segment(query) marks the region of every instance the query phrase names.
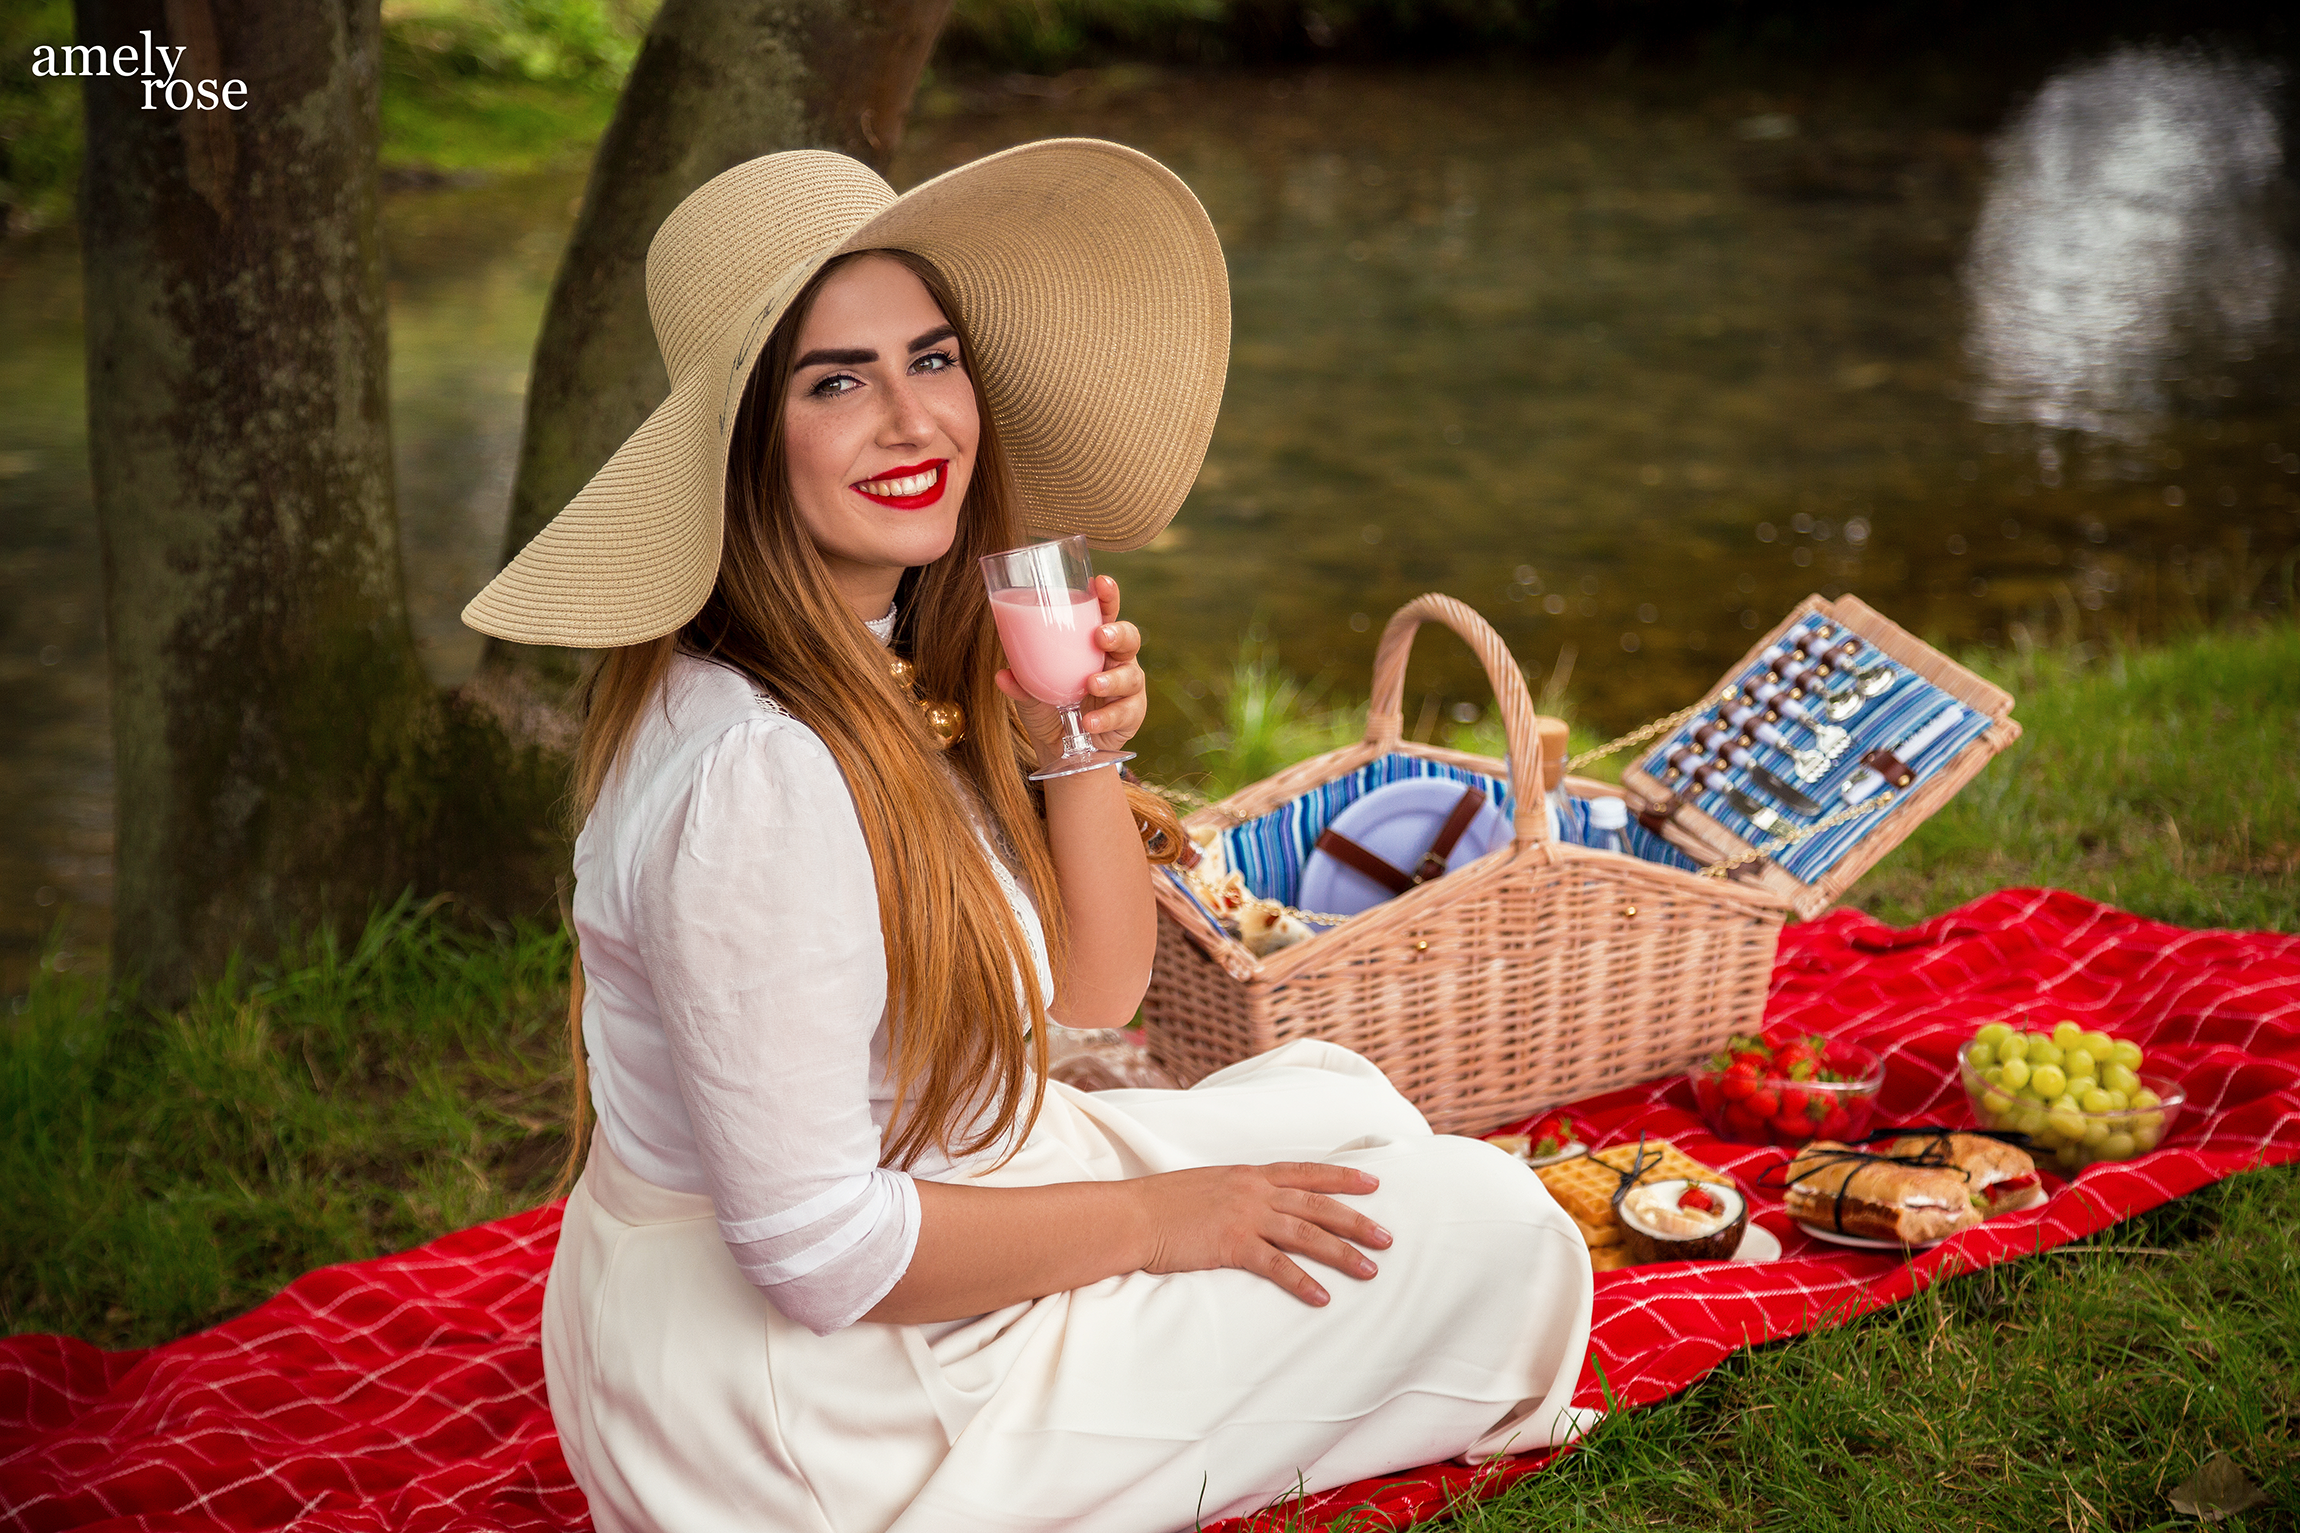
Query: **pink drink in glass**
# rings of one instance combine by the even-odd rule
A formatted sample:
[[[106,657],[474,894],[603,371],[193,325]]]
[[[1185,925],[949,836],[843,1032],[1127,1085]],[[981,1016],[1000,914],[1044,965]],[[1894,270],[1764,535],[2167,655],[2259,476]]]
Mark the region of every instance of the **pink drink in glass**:
[[[981,557],[979,564],[1009,668],[1025,691],[1056,710],[1061,732],[1058,758],[1031,777],[1034,782],[1070,776],[1133,759],[1131,752],[1101,749],[1084,728],[1088,680],[1104,667],[1107,658],[1094,637],[1102,619],[1086,539],[1077,534]]]
[[[1033,696],[1053,706],[1074,705],[1085,699],[1088,680],[1104,667],[1105,655],[1093,636],[1100,623],[1100,602],[1090,593],[1017,588],[992,593],[993,614],[1004,652],[1017,680]]]

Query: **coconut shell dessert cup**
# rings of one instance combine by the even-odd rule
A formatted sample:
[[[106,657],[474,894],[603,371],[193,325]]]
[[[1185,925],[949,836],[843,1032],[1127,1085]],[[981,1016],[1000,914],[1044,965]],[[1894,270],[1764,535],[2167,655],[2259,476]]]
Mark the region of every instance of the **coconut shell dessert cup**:
[[[1679,1178],[1624,1187],[1613,1202],[1624,1242],[1637,1266],[1656,1261],[1731,1259],[1743,1240],[1750,1218],[1750,1205],[1738,1188],[1704,1180]],[[1717,1205],[1712,1211],[1684,1210],[1678,1205],[1696,1187],[1707,1202]]]

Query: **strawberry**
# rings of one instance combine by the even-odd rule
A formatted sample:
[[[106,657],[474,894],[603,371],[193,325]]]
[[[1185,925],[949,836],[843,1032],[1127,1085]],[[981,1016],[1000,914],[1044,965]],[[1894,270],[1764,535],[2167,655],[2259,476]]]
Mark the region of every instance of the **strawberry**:
[[[1814,1101],[1811,1094],[1797,1086],[1784,1086],[1779,1093],[1779,1107],[1781,1115],[1790,1116],[1804,1115]]]
[[[1814,1137],[1814,1126],[1811,1120],[1800,1114],[1784,1113],[1772,1120],[1772,1129],[1784,1144],[1803,1144]]]
[[[1752,1091],[1745,1100],[1743,1105],[1748,1112],[1761,1119],[1773,1119],[1780,1111],[1779,1093],[1770,1085],[1764,1085]]]
[[[1682,1211],[1709,1213],[1718,1211],[1719,1200],[1697,1183],[1687,1187],[1679,1198],[1677,1206]]]

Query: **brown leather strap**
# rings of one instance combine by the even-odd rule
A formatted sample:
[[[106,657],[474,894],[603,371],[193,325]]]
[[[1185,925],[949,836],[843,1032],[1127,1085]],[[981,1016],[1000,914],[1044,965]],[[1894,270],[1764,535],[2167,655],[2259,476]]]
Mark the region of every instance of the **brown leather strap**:
[[[1888,748],[1877,748],[1869,751],[1861,757],[1862,764],[1877,772],[1889,784],[1897,788],[1906,788],[1913,780],[1913,771]]]
[[[1415,883],[1424,882],[1441,876],[1447,871],[1450,855],[1486,800],[1482,790],[1473,787],[1466,790],[1457,802],[1416,869]]]
[[[1678,795],[1672,794],[1659,806],[1639,808],[1636,813],[1637,820],[1647,829],[1657,835],[1661,834],[1664,828],[1674,816],[1683,801]]]
[[[1329,828],[1322,832],[1315,844],[1316,848],[1346,866],[1391,890],[1393,894],[1403,893],[1415,885],[1416,880],[1366,848]]]

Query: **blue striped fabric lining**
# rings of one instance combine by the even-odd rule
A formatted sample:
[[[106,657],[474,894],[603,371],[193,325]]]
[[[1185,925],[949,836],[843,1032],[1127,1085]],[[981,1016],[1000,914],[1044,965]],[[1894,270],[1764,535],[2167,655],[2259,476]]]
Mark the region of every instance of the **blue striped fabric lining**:
[[[1482,789],[1506,818],[1514,814],[1514,800],[1504,779],[1400,753],[1382,757],[1349,774],[1312,789],[1281,808],[1221,832],[1229,867],[1243,874],[1248,890],[1290,906],[1296,904],[1302,871],[1319,835],[1347,806],[1376,789],[1401,781],[1435,776]],[[1632,855],[1690,870],[1699,865],[1633,820],[1624,835]],[[1561,839],[1580,845],[1595,845],[1585,800],[1567,797],[1559,818]]]
[[[1626,849],[1631,856],[1690,871],[1698,871],[1701,865],[1688,855],[1653,833],[1632,817],[1623,833]],[[1587,846],[1598,846],[1598,835],[1590,827],[1590,800],[1564,794],[1559,817],[1559,839],[1566,843]]]
[[[1956,699],[1895,663],[1899,679],[1892,688],[1841,725],[1853,739],[1824,776],[1809,785],[1795,778],[1792,762],[1779,749],[1753,745],[1752,759],[1805,791],[1831,813],[1844,806],[1839,791],[1860,769],[1860,757],[1873,748],[1892,745],[1916,732]],[[1808,885],[1821,877],[1876,825],[1875,815],[1854,818],[1779,854],[1774,861],[1794,877]],[[1915,774],[1912,789],[1941,769],[1994,723],[1991,718],[1967,707],[1966,716],[1912,760],[1903,759]],[[1751,845],[1763,847],[1775,840],[1716,794],[1703,794],[1698,800],[1699,809]],[[1641,765],[1657,779],[1668,783],[1668,757],[1714,716],[1699,715],[1666,739]],[[1794,825],[1801,819],[1775,804],[1738,769],[1726,767],[1727,780],[1758,801],[1772,806]],[[1806,744],[1812,736],[1803,726],[1785,719],[1777,726],[1792,743]],[[1786,644],[1821,626],[1824,620],[1816,616],[1783,637]],[[1854,664],[1892,663],[1880,651],[1865,647]],[[1752,683],[1766,668],[1760,662],[1736,679]]]

